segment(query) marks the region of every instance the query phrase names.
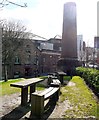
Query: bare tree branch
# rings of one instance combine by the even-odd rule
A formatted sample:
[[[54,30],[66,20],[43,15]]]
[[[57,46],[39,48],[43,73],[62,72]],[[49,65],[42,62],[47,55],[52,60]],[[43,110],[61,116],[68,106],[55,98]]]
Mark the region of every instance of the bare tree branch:
[[[8,3],[18,6],[23,7],[27,7],[27,3],[24,3],[24,5],[21,5],[10,1],[6,0]]]
[[[0,8],[2,8],[6,6],[11,4],[14,5],[21,7],[27,7],[27,3],[24,3],[23,5],[13,2],[12,2],[8,0],[2,0],[0,3]]]

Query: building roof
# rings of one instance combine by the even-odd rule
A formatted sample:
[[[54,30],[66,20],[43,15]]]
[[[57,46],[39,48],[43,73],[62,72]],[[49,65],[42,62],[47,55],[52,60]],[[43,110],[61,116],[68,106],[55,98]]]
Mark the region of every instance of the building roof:
[[[44,54],[48,54],[51,55],[49,54],[54,55],[61,55],[61,52],[52,51],[48,50],[43,50],[42,53]]]

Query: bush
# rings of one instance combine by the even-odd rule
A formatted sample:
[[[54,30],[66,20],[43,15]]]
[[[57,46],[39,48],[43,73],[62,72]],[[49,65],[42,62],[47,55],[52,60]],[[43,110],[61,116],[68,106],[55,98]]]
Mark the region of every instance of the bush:
[[[76,69],[76,73],[77,75],[83,77],[81,78],[85,78],[84,79],[89,86],[90,87],[94,90],[97,95],[99,96],[99,92],[98,94],[99,88],[99,70],[94,69],[92,68],[78,67]]]

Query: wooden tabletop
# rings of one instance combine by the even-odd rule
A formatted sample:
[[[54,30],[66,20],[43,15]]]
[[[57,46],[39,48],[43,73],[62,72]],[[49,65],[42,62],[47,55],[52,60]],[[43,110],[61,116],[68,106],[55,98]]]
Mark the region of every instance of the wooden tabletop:
[[[13,83],[10,84],[10,86],[22,88],[23,87],[27,87],[42,81],[45,79],[35,78],[31,78],[29,79],[23,80],[19,82]]]
[[[65,72],[61,71],[56,73],[60,74],[58,75],[67,75]]]

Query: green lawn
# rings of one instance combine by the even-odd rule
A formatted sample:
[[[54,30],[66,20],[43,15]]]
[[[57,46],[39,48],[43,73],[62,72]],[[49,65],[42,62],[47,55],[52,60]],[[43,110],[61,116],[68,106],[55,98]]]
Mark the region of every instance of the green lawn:
[[[67,99],[68,101],[69,99],[70,105],[71,107],[67,110],[64,112],[66,113],[64,117],[67,118],[83,118],[87,117],[92,116],[97,118],[99,110],[98,105],[96,100],[93,96],[92,92],[90,90],[86,85],[83,79],[77,76],[74,77],[69,81],[72,82],[76,85],[72,86],[65,86],[61,88],[61,91],[62,93],[60,97],[61,98],[61,102]]]
[[[64,79],[66,81],[70,81],[71,79],[71,77],[69,76],[64,76],[63,80]]]
[[[97,118],[98,115],[99,117],[99,110],[98,105],[96,100],[93,96],[93,95],[92,91],[88,88],[83,79],[77,76],[73,77],[70,81],[70,77],[65,77],[65,81],[66,80],[70,82],[74,83],[74,86],[70,86],[64,85],[66,86],[61,87],[61,92],[60,99],[62,103],[65,100],[69,100],[70,104],[70,108],[68,108],[65,112],[65,113],[64,117],[67,118],[83,118],[87,117],[92,116],[96,118]],[[1,82],[0,84],[0,88],[2,88],[2,94],[1,92],[0,96],[3,95],[7,95],[15,93],[20,92],[20,88],[10,87],[10,83],[12,83],[24,80],[24,79],[20,78],[22,79],[16,79],[10,80],[6,82]],[[44,85],[40,84],[37,84],[37,90],[42,90],[44,89]],[[26,80],[28,80],[27,78]]]
[[[0,87],[2,92],[0,92],[0,96],[5,95],[13,94],[14,93],[21,92],[21,89],[20,88],[12,87],[9,85],[12,83],[18,82],[23,80],[27,80],[29,79],[20,78],[18,79],[13,79],[9,80],[6,82],[0,82]],[[40,84],[37,84],[37,90],[43,90],[44,89],[44,85]]]

